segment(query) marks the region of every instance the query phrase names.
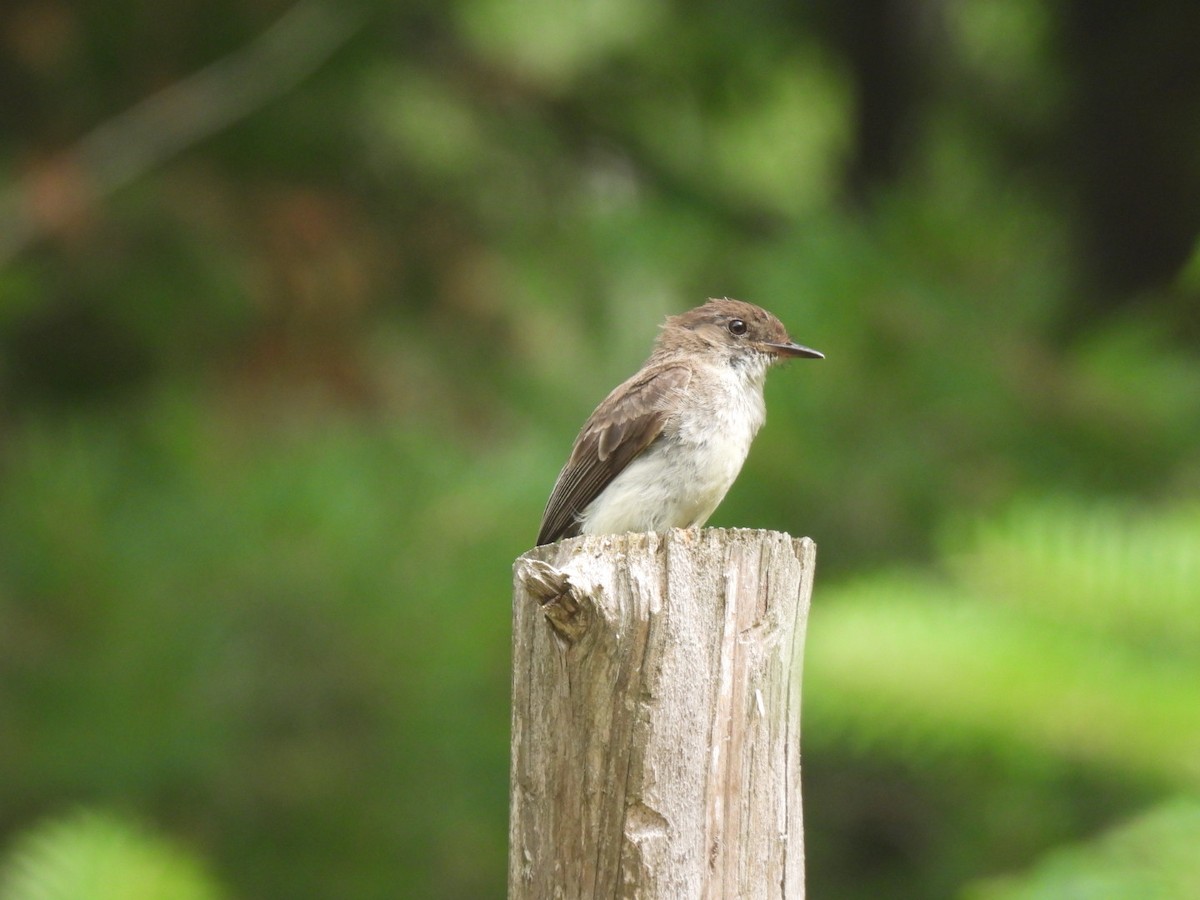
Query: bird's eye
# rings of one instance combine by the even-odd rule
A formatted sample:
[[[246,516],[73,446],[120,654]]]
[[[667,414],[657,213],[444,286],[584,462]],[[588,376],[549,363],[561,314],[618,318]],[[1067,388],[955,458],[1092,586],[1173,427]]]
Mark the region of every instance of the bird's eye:
[[[745,334],[747,330],[747,325],[743,320],[735,318],[730,320],[727,327],[730,333],[736,336],[740,336]]]

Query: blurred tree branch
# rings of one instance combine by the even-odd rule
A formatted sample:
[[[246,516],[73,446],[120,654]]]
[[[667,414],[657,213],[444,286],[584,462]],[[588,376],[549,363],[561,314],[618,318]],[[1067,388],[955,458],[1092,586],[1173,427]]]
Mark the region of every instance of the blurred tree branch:
[[[367,16],[355,6],[337,6],[318,0],[301,0],[252,43],[149,97],[94,129],[73,148],[33,168],[14,185],[0,189],[0,266],[6,264],[38,240],[69,225],[92,204],[130,184],[170,158],[258,110],[269,101],[288,92],[317,69],[363,26]]]

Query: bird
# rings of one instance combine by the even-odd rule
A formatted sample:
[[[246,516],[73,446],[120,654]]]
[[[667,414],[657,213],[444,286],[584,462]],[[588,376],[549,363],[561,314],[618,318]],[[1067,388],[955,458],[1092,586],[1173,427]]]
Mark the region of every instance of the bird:
[[[723,297],[666,319],[642,368],[610,392],[585,422],[556,481],[544,511],[536,545],[540,546],[581,534],[617,534],[702,526],[716,509],[740,472],[754,437],[765,420],[764,383],[769,367],[791,358],[823,359],[823,353],[794,342],[779,318],[752,303]]]

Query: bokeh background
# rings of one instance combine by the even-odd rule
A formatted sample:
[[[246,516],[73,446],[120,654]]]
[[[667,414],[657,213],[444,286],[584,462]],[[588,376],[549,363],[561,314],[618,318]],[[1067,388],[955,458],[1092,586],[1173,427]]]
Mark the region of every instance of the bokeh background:
[[[545,498],[580,423],[602,396],[642,361],[661,317],[726,294],[766,305],[828,359],[777,370],[767,388],[769,417],[739,481],[710,524],[773,528],[814,537],[821,549],[805,665],[804,771],[809,893],[816,898],[1186,898],[1200,896],[1200,21],[1198,3],[1071,4],[1037,0],[822,0],[802,4],[653,0],[404,0],[353,5],[317,0],[15,0],[0,11],[0,897],[498,898],[506,880],[510,563],[532,544]]]

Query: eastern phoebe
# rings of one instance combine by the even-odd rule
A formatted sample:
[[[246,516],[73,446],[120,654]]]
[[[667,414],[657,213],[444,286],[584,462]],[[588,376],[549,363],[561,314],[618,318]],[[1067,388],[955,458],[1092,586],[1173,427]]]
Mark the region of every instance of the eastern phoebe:
[[[681,315],[668,317],[643,368],[609,394],[584,425],[547,503],[536,544],[542,545],[575,535],[654,531],[702,525],[721,502],[742,467],[753,438],[765,419],[763,387],[768,367],[790,357],[823,358],[823,354],[793,342],[782,323],[772,314],[748,302],[717,298]]]

